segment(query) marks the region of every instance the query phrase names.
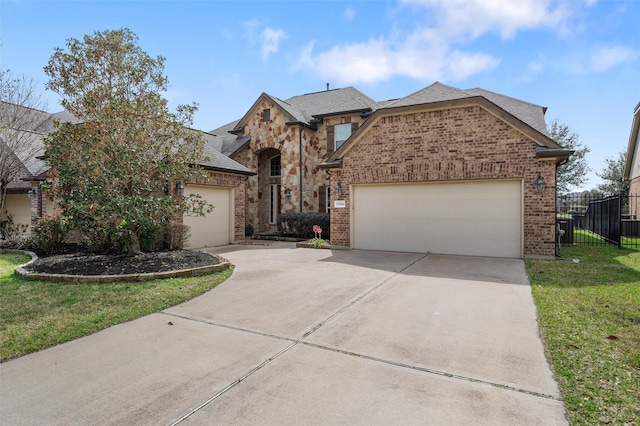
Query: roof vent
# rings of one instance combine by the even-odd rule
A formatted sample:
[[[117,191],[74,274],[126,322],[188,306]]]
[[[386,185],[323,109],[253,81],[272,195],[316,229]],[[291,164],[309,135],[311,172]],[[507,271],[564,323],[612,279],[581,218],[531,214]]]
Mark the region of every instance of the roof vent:
[[[330,84],[328,81],[326,84],[326,90],[329,91]]]

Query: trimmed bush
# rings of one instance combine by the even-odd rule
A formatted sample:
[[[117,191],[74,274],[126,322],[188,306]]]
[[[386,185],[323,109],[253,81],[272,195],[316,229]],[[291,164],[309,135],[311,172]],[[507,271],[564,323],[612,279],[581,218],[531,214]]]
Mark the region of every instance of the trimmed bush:
[[[64,241],[69,231],[66,219],[61,216],[57,216],[53,217],[45,217],[38,219],[37,223],[34,225],[30,242],[34,250],[47,254],[56,254],[61,252]]]
[[[314,224],[323,229],[322,238],[326,239],[330,239],[330,215],[326,213],[285,213],[280,215],[279,215],[277,220],[278,230],[286,236],[290,236],[300,238],[313,238],[316,236],[313,231]]]

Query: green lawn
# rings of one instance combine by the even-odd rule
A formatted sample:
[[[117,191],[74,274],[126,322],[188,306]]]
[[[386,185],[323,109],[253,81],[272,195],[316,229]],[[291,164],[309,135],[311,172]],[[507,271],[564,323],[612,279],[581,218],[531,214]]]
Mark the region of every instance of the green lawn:
[[[548,261],[527,261],[527,268],[538,313],[541,331],[549,359],[552,365],[566,405],[568,419],[572,425],[596,425],[604,424],[627,425],[638,425],[640,417],[640,252],[620,249],[612,246],[592,247],[563,247],[561,253],[564,260]],[[571,259],[580,259],[578,264]]]
[[[4,361],[84,336],[117,324],[135,319],[180,303],[203,293],[221,283],[231,275],[232,268],[209,275],[191,278],[182,278],[137,282],[97,284],[54,283],[20,280],[13,273],[14,267],[29,260],[28,256],[13,254],[0,254],[0,361]]]

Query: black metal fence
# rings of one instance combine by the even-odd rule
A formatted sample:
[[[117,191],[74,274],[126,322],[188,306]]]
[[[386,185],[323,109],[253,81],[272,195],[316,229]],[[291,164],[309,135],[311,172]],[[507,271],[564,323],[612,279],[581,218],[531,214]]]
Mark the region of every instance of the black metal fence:
[[[607,196],[587,192],[567,194],[558,197],[556,209],[557,237],[559,247],[565,245],[614,245],[625,248],[640,248],[640,194],[623,194]]]

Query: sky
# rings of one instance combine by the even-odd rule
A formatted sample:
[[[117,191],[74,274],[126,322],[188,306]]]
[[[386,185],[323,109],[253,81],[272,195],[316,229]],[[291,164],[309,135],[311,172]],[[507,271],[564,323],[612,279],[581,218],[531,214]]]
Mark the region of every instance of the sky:
[[[114,0],[108,1],[0,0],[0,67],[35,80],[51,113],[60,110],[58,95],[44,90],[47,77],[43,70],[55,48],[65,48],[66,41],[99,31],[128,28],[137,34],[139,46],[152,56],[163,55],[170,88],[165,94],[171,108],[195,102],[199,105],[193,128],[209,131],[243,116],[263,91],[281,99],[327,89],[353,86],[377,101],[403,97],[437,81],[462,89],[478,87],[547,107],[547,124],[556,118],[571,128],[590,149],[587,160],[591,169],[588,182],[579,189],[591,189],[601,182],[596,173],[603,170],[606,160],[627,149],[634,109],[640,102],[640,0],[370,0],[366,1],[190,0]]]

